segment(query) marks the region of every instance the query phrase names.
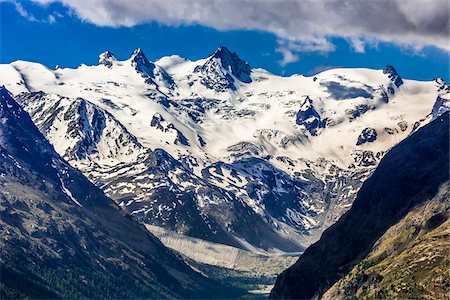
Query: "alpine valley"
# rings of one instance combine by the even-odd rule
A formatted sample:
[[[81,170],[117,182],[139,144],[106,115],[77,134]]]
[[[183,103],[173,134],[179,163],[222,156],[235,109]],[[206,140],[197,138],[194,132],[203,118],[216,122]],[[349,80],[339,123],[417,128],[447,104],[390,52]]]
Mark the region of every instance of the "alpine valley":
[[[390,64],[381,70],[363,69],[331,69],[312,76],[297,75],[282,77],[251,66],[225,47],[221,47],[206,58],[194,62],[175,55],[161,58],[154,62],[149,61],[141,49],[136,49],[127,60],[118,60],[109,50],[100,55],[98,65],[82,65],[75,69],[57,67],[52,70],[38,63],[21,61],[0,65],[0,84],[6,97],[13,97],[54,149],[70,166],[59,161],[51,167],[60,169],[60,189],[72,199],[69,183],[80,180],[76,168],[94,185],[90,189],[100,189],[130,216],[158,238],[168,247],[180,253],[185,261],[211,277],[215,267],[259,273],[267,276],[269,285],[276,275],[294,263],[294,257],[318,240],[323,232],[351,208],[360,188],[390,149],[450,109],[449,84],[439,78],[432,81],[405,80]],[[180,295],[190,294],[184,290],[179,290]],[[198,280],[208,280],[200,275]]]

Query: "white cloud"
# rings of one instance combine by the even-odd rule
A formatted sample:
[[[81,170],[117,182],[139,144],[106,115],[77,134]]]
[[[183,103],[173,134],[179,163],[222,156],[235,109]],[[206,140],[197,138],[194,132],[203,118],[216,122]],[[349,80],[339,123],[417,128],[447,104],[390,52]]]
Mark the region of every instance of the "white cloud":
[[[48,18],[48,23],[52,24],[56,22],[56,19],[54,15],[49,15]]]
[[[372,1],[348,0],[199,0],[32,0],[43,5],[58,1],[67,7],[82,20],[101,26],[131,26],[153,21],[161,24],[174,26],[194,24],[199,24],[221,30],[258,30],[272,33],[285,42],[279,49],[287,57],[283,61],[294,60],[298,52],[318,51],[325,52],[334,50],[334,45],[328,40],[332,37],[341,37],[347,39],[356,52],[364,51],[368,39],[372,43],[382,41],[415,48],[430,45],[449,50],[449,0],[380,0]]]
[[[280,65],[282,66],[299,61],[299,57],[298,53],[311,52],[316,52],[325,53],[330,52],[335,50],[335,46],[331,43],[324,37],[306,37],[300,40],[292,40],[282,39],[278,40],[279,47],[275,51],[281,53],[283,57],[281,61],[279,61]]]
[[[362,39],[358,38],[350,38],[350,45],[351,45],[353,50],[357,53],[364,53],[365,51],[365,43]]]
[[[298,55],[293,53],[292,50],[289,49],[281,46],[277,48],[276,51],[277,52],[281,53],[283,57],[282,60],[279,61],[279,64],[284,67],[285,66],[288,64],[293,63],[299,61],[299,57]]]
[[[31,22],[35,22],[48,23],[52,24],[56,22],[55,16],[54,15],[50,15],[47,17],[43,19],[37,18],[32,14],[27,11],[23,6],[20,1],[12,0],[0,0],[0,2],[7,3],[11,3],[15,8],[18,13],[27,20]]]
[[[38,20],[32,15],[27,12],[20,3],[15,1],[11,1],[14,5],[17,12],[23,17],[29,21],[33,22],[37,22]]]

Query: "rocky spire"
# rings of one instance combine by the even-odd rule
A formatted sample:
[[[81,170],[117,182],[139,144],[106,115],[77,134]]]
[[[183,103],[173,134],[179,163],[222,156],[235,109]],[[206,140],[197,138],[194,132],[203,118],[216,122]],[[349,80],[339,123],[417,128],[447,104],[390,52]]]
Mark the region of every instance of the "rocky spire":
[[[245,61],[239,58],[236,53],[232,52],[227,48],[223,46],[221,46],[212,54],[211,58],[216,58],[220,59],[222,67],[226,70],[230,70],[233,75],[242,82],[246,83],[250,83],[252,81],[250,77],[251,72],[251,68],[249,64]]]
[[[402,79],[392,65],[388,65],[383,69],[383,73],[388,75],[389,79],[394,83],[397,88],[401,86],[403,83]]]
[[[115,56],[109,51],[105,51],[105,52],[99,55],[99,65],[104,65],[110,68],[111,67],[112,67],[113,62],[117,60]]]

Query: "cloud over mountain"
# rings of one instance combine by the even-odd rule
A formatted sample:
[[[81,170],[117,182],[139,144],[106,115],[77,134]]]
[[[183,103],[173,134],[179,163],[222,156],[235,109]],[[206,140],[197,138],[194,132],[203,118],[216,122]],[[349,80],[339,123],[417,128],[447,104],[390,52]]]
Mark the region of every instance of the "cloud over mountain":
[[[99,26],[128,27],[148,22],[155,22],[166,25],[175,26],[194,24],[204,25],[219,30],[256,30],[273,33],[280,39],[279,52],[285,55],[283,63],[288,63],[296,60],[296,53],[315,51],[330,52],[336,49],[330,40],[331,37],[341,37],[347,39],[356,52],[363,52],[366,43],[388,42],[417,49],[430,45],[449,50],[449,2],[445,0],[436,0],[432,2],[425,0],[385,0],[369,1],[349,0],[297,1],[267,0],[258,1],[240,0],[223,1],[217,0],[198,0],[194,1],[170,0],[161,1],[153,0],[95,0],[91,1],[77,0],[32,0],[41,4],[62,3],[81,19]]]

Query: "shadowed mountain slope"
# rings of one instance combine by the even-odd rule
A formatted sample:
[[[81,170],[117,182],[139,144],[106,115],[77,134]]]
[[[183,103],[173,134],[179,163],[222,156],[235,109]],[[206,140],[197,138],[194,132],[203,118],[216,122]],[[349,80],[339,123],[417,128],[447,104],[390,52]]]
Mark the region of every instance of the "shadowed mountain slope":
[[[396,146],[384,157],[371,177],[363,184],[351,209],[334,225],[326,230],[319,241],[307,249],[295,264],[280,275],[271,294],[271,299],[309,299],[315,297],[321,297],[323,293],[342,277],[349,273],[355,265],[367,256],[375,244],[386,232],[392,226],[396,225],[410,212],[417,207],[425,204],[435,198],[443,184],[448,186],[449,176],[449,114],[445,113],[426,126],[422,128]]]
[[[26,112],[15,102],[5,88],[0,88],[0,224],[1,231],[0,250],[1,283],[0,288],[1,298],[151,298],[165,299],[178,298],[189,298],[234,297],[233,291],[225,294],[226,289],[193,270],[142,226],[138,225],[79,172],[73,168],[60,157],[37,129]]]

